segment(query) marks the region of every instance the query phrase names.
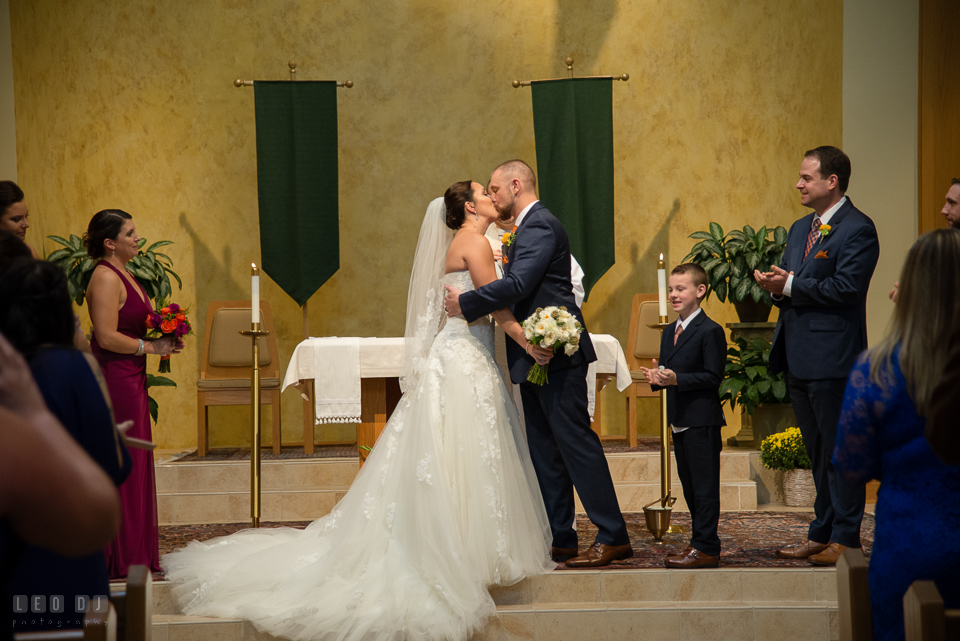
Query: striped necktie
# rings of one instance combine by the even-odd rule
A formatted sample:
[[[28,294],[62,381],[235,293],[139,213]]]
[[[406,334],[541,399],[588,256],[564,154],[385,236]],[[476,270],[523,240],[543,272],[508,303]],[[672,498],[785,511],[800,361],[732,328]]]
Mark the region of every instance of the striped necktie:
[[[803,257],[805,259],[815,243],[819,235],[819,229],[821,225],[819,216],[815,215],[812,224],[808,237]]]

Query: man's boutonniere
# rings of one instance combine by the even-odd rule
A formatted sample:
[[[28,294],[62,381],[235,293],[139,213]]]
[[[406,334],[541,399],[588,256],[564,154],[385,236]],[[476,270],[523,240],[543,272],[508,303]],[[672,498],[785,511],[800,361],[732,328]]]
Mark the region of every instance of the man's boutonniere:
[[[517,228],[515,224],[510,232],[506,232],[501,236],[500,240],[503,247],[508,248],[512,245],[515,239]],[[505,252],[503,252],[502,261],[505,264],[510,262]]]
[[[820,236],[820,240],[821,240],[830,234],[832,227],[827,224],[821,224],[819,230]]]

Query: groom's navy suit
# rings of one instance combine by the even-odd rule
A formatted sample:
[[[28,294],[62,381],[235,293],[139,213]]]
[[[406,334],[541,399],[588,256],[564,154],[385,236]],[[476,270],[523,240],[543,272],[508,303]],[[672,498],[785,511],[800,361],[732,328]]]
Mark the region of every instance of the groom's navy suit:
[[[549,384],[540,387],[526,382],[527,373],[534,362],[516,342],[507,340],[507,356],[511,379],[520,384],[530,451],[553,534],[553,547],[578,548],[576,531],[572,528],[575,514],[574,485],[589,517],[598,528],[597,542],[615,546],[628,545],[629,539],[599,438],[591,429],[587,405],[586,373],[588,364],[597,358],[588,333],[585,328],[580,340],[580,349],[570,357],[559,352],[549,363]],[[522,220],[507,253],[503,278],[461,295],[459,300],[462,314],[469,322],[499,309],[509,308],[521,323],[539,307],[564,306],[583,324],[582,312],[576,304],[571,283],[569,240],[560,222],[539,202],[535,202]]]
[[[831,461],[835,445],[837,427],[847,378],[858,356],[867,347],[866,301],[869,284],[879,257],[879,244],[875,224],[847,199],[829,220],[830,232],[815,243],[805,258],[803,254],[814,217],[812,213],[796,221],[790,229],[781,268],[794,274],[790,295],[774,299],[780,311],[771,349],[769,365],[772,373],[785,371],[790,396],[806,448],[811,459],[817,494],[815,502],[815,519],[810,525],[808,539],[820,543],[834,542],[850,547],[860,547],[860,530],[865,498],[864,486],[849,486],[834,469]]]

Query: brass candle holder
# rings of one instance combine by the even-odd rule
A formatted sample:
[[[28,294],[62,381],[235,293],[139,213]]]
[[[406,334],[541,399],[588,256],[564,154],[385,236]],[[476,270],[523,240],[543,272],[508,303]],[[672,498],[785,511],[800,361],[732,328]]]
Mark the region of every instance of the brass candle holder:
[[[661,493],[660,498],[643,507],[646,525],[648,529],[656,540],[661,540],[664,534],[672,531],[670,524],[672,508],[677,499],[671,495],[671,470],[669,446],[670,442],[670,431],[667,412],[667,389],[660,389],[660,407],[661,427],[660,431]],[[667,316],[661,315],[658,323],[648,324],[648,327],[660,330],[661,334],[670,325]]]
[[[260,322],[251,322],[251,330],[239,330],[240,335],[249,336],[252,340],[251,403],[252,407],[251,444],[251,522],[253,528],[259,528],[260,524],[261,504],[261,454],[260,450],[261,420],[261,380],[259,364],[259,338],[269,335],[270,332],[260,330]],[[258,269],[254,266],[254,275],[258,275]]]

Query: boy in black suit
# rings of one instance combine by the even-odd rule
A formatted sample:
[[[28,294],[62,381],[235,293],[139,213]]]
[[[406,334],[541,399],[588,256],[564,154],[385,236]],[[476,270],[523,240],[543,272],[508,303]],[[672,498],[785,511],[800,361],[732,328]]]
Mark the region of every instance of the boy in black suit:
[[[673,568],[706,568],[719,566],[720,542],[717,532],[720,508],[720,476],[721,428],[725,422],[718,391],[723,377],[726,359],[726,339],[722,327],[707,317],[699,305],[706,293],[708,277],[701,265],[687,263],[674,267],[669,278],[669,300],[680,318],[663,331],[659,364],[654,360],[652,369],[643,369],[652,390],[667,389],[668,419],[672,428],[676,462],[685,500],[691,513],[692,535],[690,544],[683,553],[666,557],[665,566]]]

